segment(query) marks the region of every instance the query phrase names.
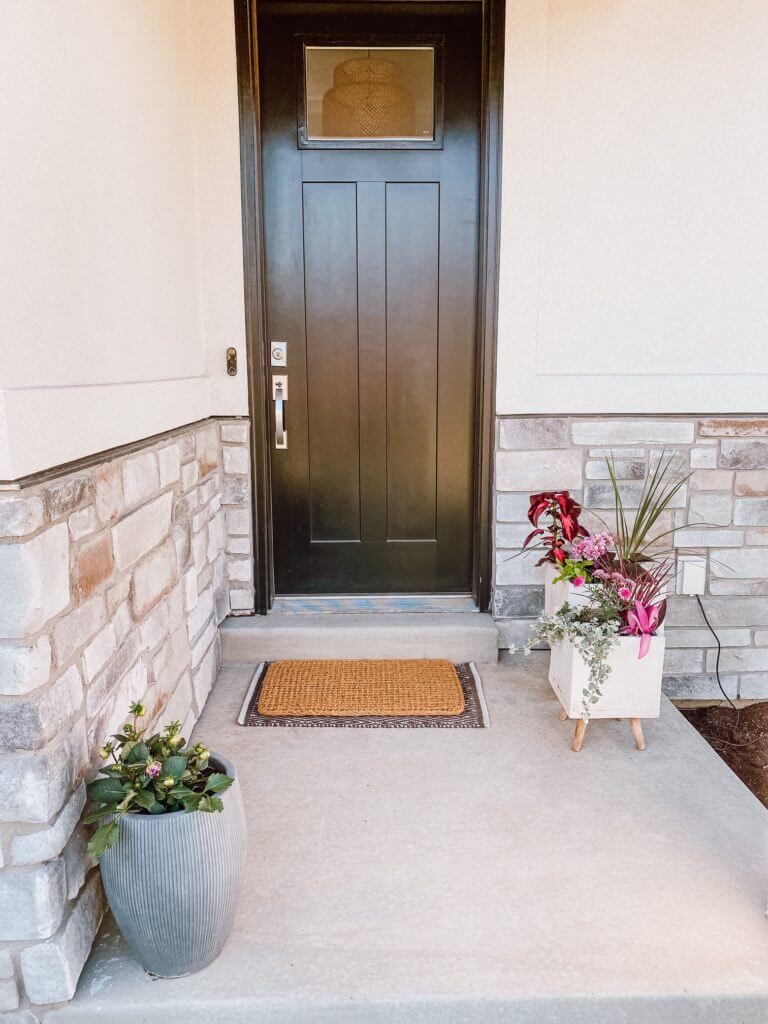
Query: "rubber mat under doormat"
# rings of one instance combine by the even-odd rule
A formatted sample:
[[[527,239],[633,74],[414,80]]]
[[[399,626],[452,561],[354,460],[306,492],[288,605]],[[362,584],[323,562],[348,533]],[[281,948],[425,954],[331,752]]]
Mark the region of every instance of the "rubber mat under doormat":
[[[452,664],[435,660],[434,678],[429,675],[430,662],[417,660],[392,662],[382,661],[365,662],[321,661],[260,663],[256,668],[238,718],[238,724],[249,727],[360,728],[484,728],[489,724],[480,678],[473,663]],[[440,713],[399,714],[393,711],[402,705],[437,708]],[[416,698],[404,690],[409,684],[427,691]],[[346,681],[351,687],[348,695],[337,692]],[[453,680],[460,695],[451,691],[449,675]],[[329,708],[329,713],[316,714],[318,707]],[[299,665],[306,673],[303,680],[297,669]],[[279,713],[286,708],[291,708],[291,714]],[[314,713],[300,713],[308,707]],[[398,703],[398,693],[403,699],[402,704]]]

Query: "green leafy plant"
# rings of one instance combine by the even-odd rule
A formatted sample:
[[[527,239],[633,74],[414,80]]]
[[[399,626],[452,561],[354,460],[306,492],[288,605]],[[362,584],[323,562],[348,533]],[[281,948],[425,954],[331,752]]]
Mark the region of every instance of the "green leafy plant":
[[[659,541],[671,534],[674,530],[667,530],[655,534],[654,530],[663,512],[668,509],[681,489],[685,485],[691,474],[682,474],[676,464],[676,452],[668,453],[665,448],[646,479],[635,516],[631,521],[625,508],[612,456],[605,457],[615,500],[616,523],[613,535],[618,558],[625,563],[639,563],[650,559],[649,547],[659,547]]]
[[[590,560],[578,560],[569,558],[558,566],[560,570],[559,574],[553,579],[553,583],[564,581],[572,582],[575,586],[580,587],[591,581],[591,573],[594,563]]]
[[[161,732],[145,738],[146,730],[138,728],[137,721],[147,714],[144,705],[137,701],[129,709],[134,721],[129,722],[100,749],[99,754],[107,763],[100,770],[100,776],[87,787],[88,798],[99,806],[84,818],[87,823],[108,819],[97,828],[88,844],[89,853],[95,862],[118,841],[119,820],[123,814],[163,814],[181,810],[188,811],[216,812],[224,809],[220,795],[233,783],[231,777],[214,769],[210,764],[210,752],[202,742],[187,748],[178,722],[172,722]]]

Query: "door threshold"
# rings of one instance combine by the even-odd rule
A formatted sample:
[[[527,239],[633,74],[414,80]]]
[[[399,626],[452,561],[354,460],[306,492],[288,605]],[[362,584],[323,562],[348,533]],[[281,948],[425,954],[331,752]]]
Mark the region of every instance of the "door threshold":
[[[426,614],[443,613],[477,613],[478,609],[471,595],[421,595],[417,594],[401,595],[328,595],[314,596],[310,595],[280,596],[275,597],[270,614],[275,615],[329,614],[394,613],[422,613]]]

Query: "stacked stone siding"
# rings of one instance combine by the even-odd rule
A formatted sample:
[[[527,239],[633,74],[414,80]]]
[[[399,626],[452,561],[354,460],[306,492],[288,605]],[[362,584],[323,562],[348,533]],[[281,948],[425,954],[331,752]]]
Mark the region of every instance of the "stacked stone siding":
[[[706,592],[701,601],[723,645],[720,667],[722,683],[732,697],[768,699],[768,417],[699,418],[683,417],[515,417],[499,419],[497,437],[495,555],[493,606],[505,647],[521,645],[543,604],[543,570],[534,566],[539,556],[517,555],[530,526],[526,519],[529,492],[560,487],[570,489],[595,515],[585,517],[590,528],[609,518],[613,496],[604,457],[612,452],[627,507],[636,504],[650,465],[662,450],[676,451],[683,469],[692,475],[656,529],[669,532],[677,548],[705,555],[707,566]],[[694,597],[672,596],[669,602],[664,686],[668,695],[678,699],[722,697],[714,676],[716,647]]]
[[[85,785],[98,766],[97,748],[120,726],[131,700],[143,699],[152,725],[180,719],[188,736],[210,692],[219,664],[218,624],[233,608],[242,613],[254,605],[251,560],[248,423],[240,420],[206,421],[132,448],[89,467],[0,492],[0,923],[0,1010],[27,1022],[37,1019],[39,1007],[70,999],[104,909],[99,879],[86,853],[86,832],[79,823],[86,800]]]

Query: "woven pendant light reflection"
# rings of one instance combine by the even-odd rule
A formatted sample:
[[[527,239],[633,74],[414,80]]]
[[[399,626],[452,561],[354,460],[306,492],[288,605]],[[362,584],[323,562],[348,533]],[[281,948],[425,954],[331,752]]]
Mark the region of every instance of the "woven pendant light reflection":
[[[401,82],[400,68],[390,60],[367,57],[347,60],[334,67],[333,87],[325,93],[322,104],[323,132],[325,137],[346,138],[407,137],[415,135],[415,106],[413,97]]]

